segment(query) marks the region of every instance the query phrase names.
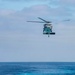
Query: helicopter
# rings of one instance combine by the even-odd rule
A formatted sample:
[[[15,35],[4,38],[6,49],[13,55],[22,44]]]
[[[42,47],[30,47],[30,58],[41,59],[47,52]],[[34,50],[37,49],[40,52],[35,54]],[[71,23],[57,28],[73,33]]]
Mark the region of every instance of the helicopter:
[[[55,35],[55,32],[52,31],[53,25],[52,27],[52,22],[51,21],[47,21],[39,17],[37,18],[43,21],[26,21],[29,22],[40,23],[44,23],[43,28],[43,33],[44,35],[48,35],[48,37],[51,35]],[[68,20],[63,20],[66,21],[70,21]]]

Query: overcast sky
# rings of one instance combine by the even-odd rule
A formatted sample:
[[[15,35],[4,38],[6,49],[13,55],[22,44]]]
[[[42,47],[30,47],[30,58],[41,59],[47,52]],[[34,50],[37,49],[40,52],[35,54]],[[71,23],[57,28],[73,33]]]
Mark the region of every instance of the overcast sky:
[[[50,61],[48,62],[57,61],[64,62],[68,61],[72,62],[73,60],[75,63],[75,1],[73,0],[0,0],[0,62],[10,62],[8,61],[16,62],[21,61],[19,62],[36,61]],[[37,17],[40,17],[46,20],[52,21],[53,27],[53,32],[57,33],[55,34],[57,35],[50,35],[50,37],[47,36],[42,34],[43,28],[43,24],[37,23],[28,23],[26,22],[27,20],[40,21]],[[70,21],[62,21],[64,20],[68,20],[66,19],[70,19]]]

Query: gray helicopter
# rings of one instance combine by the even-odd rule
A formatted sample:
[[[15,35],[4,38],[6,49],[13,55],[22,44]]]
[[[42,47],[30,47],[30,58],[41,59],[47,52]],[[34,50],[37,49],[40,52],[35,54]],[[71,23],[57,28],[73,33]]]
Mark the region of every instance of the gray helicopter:
[[[55,35],[55,32],[52,31],[53,25],[52,27],[52,22],[51,21],[47,21],[39,17],[37,18],[43,21],[28,21],[26,22],[31,22],[40,23],[44,23],[43,28],[43,34],[48,35],[49,38],[49,35]],[[63,20],[66,21],[70,21],[68,20]]]

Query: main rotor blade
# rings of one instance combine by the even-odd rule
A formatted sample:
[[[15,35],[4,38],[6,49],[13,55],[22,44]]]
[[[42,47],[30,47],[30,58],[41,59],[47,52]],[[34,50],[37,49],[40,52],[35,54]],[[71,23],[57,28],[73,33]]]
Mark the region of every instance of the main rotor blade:
[[[44,23],[46,22],[36,21],[26,21],[29,22],[40,23]]]
[[[52,23],[49,21],[47,21],[39,17],[38,18],[46,23]]]
[[[53,23],[55,24],[67,22],[72,20],[71,19],[67,19],[65,20],[60,21]]]
[[[39,17],[38,16],[39,19],[45,22],[47,22],[47,21]]]
[[[70,19],[66,19],[68,20],[62,20],[65,21],[70,21]]]

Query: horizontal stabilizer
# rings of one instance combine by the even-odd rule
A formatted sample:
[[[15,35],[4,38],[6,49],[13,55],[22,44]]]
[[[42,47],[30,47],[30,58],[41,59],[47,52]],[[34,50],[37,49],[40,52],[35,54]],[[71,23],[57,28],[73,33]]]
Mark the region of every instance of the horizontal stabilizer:
[[[52,33],[42,33],[44,34],[48,34],[55,35],[55,32],[50,32]]]
[[[53,32],[49,34],[55,35],[55,32]]]

